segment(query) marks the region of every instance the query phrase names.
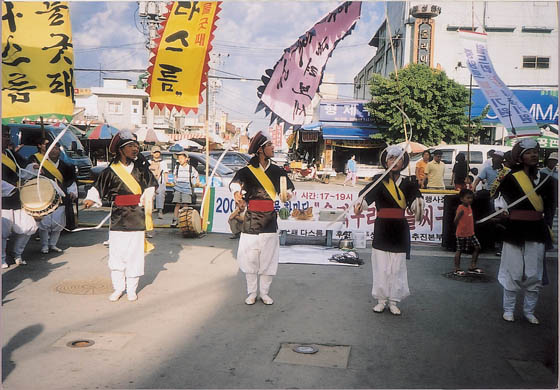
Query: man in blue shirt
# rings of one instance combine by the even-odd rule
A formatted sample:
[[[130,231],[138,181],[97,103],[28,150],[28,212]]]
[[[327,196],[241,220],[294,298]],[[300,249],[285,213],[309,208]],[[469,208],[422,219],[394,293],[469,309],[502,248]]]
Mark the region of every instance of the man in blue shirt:
[[[355,156],[354,153],[348,161],[347,160],[347,165],[346,170],[347,176],[343,184],[343,186],[345,186],[347,182],[351,180],[353,188],[355,186],[356,182],[357,165],[355,160]]]
[[[504,154],[502,151],[495,151],[492,155],[492,164],[483,168],[482,172],[479,174],[474,183],[472,187],[476,189],[479,182],[484,180],[486,184],[485,189],[491,189],[492,185],[498,176],[499,173],[503,167],[502,162],[503,162]]]

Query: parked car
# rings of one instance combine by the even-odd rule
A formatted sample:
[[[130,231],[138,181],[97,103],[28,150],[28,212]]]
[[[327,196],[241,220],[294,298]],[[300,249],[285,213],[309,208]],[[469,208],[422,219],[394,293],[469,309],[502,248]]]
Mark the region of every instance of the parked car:
[[[22,157],[28,159],[39,150],[36,145],[43,136],[43,129],[44,129],[44,135],[51,143],[62,131],[64,127],[44,126],[42,129],[40,125],[24,124],[6,124],[10,131],[11,142],[16,146],[24,145],[18,152]],[[92,163],[80,141],[72,131],[66,131],[60,140],[58,141],[61,146],[61,152],[60,159],[66,163],[74,167],[78,179],[90,179]]]
[[[228,151],[224,156],[220,163],[235,171],[247,165],[252,156],[248,154],[235,151]],[[217,161],[224,151],[217,150],[213,150],[215,151],[210,151],[210,155]]]
[[[456,156],[461,153],[467,156],[467,144],[458,144],[456,145],[444,145],[428,149],[431,155],[437,150],[442,151],[442,161],[445,165],[444,180],[446,187],[453,187],[451,182],[452,172]],[[513,148],[510,146],[492,145],[485,145],[471,144],[469,148],[470,162],[470,168],[477,168],[479,174],[482,170],[482,165],[487,159],[487,154],[491,149],[505,152],[509,151]],[[414,175],[415,173],[416,163],[422,158],[421,154],[411,157],[410,164],[410,171],[408,168],[403,171],[403,175]]]

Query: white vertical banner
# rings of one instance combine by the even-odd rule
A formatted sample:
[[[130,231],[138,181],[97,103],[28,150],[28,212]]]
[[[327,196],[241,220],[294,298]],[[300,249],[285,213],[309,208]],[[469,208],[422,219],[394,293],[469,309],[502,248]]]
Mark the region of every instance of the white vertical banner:
[[[500,78],[493,67],[488,51],[487,44],[487,34],[468,31],[460,31],[459,33],[462,40],[468,66],[470,71],[494,112],[502,124],[507,130],[509,136],[540,136],[540,130],[528,109],[522,104],[519,100]]]

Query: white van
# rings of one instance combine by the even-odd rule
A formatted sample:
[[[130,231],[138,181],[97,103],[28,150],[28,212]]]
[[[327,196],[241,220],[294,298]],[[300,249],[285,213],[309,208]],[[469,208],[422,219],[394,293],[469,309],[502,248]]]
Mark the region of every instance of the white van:
[[[452,170],[455,163],[456,156],[460,153],[467,155],[467,144],[457,144],[455,145],[442,145],[428,149],[431,155],[437,150],[442,151],[442,161],[445,165],[444,182],[447,188],[451,188],[455,187],[451,184]],[[477,168],[479,173],[481,172],[483,163],[488,159],[487,154],[490,150],[494,150],[506,152],[511,150],[512,146],[490,145],[486,145],[470,144],[470,168]],[[421,155],[412,156],[410,163],[410,172],[408,168],[403,171],[403,175],[415,175],[416,164],[422,157]],[[476,174],[472,176],[476,178]]]

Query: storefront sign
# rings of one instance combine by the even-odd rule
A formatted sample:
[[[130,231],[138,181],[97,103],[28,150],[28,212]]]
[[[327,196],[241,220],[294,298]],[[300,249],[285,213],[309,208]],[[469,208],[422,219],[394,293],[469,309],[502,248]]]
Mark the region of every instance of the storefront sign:
[[[470,71],[493,110],[497,115],[501,124],[507,129],[509,136],[525,136],[532,135],[536,136],[540,135],[540,130],[528,110],[498,76],[492,64],[487,47],[487,34],[465,31],[461,31],[460,35],[462,39],[467,59],[467,63]]]
[[[312,207],[317,210],[347,211],[357,199],[359,191],[336,191],[296,190],[292,201],[282,205],[291,211],[295,208],[302,209]],[[406,216],[411,232],[411,238],[413,242],[441,243],[442,237],[443,203],[443,195],[429,194],[425,193],[424,198],[426,206],[422,220],[419,224],[415,224],[414,216],[407,211]],[[231,193],[227,188],[219,187],[215,189],[213,210],[210,215],[212,216],[211,231],[221,233],[231,233],[228,222],[229,215],[235,210],[235,202]],[[352,211],[342,222],[342,229],[333,230],[333,237],[341,237],[345,231],[359,231],[366,232],[370,240],[373,236],[373,232],[376,216],[376,208],[372,206],[356,216]],[[299,221],[299,228],[288,231],[289,234],[313,237],[326,236],[325,222]],[[276,200],[275,204],[276,210],[281,207],[280,202]]]
[[[377,142],[373,140],[332,140],[332,145],[335,146],[349,148],[371,148],[375,147],[379,145],[379,142]]]
[[[326,122],[373,122],[373,119],[365,108],[366,101],[321,101],[320,103],[319,120]]]
[[[319,132],[317,131],[310,131],[300,130],[301,134],[301,138],[302,142],[318,142],[318,138]]]
[[[532,117],[537,123],[558,124],[559,113],[558,108],[558,101],[557,90],[512,90],[513,93],[525,107],[527,107]],[[483,111],[489,103],[480,89],[473,89],[471,115],[473,118],[481,115]],[[491,108],[482,122],[485,123],[499,123],[499,118]]]
[[[74,60],[69,8],[67,2],[2,2],[2,123],[11,121],[20,122],[23,118],[36,119],[40,116],[71,120],[74,107]]]
[[[284,53],[273,69],[267,69],[261,79],[264,84],[258,87],[257,95],[261,100],[257,107],[257,111],[265,108],[265,113],[271,116],[272,121],[278,118],[285,122],[295,125],[303,125],[307,114],[311,114],[312,109],[311,102],[317,91],[322,79],[323,71],[327,63],[339,41],[350,34],[360,16],[361,10],[361,2],[347,1],[333,10],[306,32],[291,46],[285,49]]]
[[[150,60],[149,74],[147,91],[150,96],[150,104],[152,108],[156,105],[162,110],[164,106],[171,110],[175,109],[187,113],[192,110],[196,113],[202,100],[201,92],[206,88],[209,67],[208,62],[215,25],[220,9],[220,2],[180,1],[171,3],[168,7],[169,11],[164,26],[158,33],[160,38],[156,39],[157,45]]]
[[[529,137],[535,139],[539,144],[541,148],[550,149],[558,149],[559,143],[559,138],[557,137],[542,136],[538,137]],[[513,139],[507,139],[504,143],[508,146],[512,146],[519,140],[515,138],[511,138]]]

